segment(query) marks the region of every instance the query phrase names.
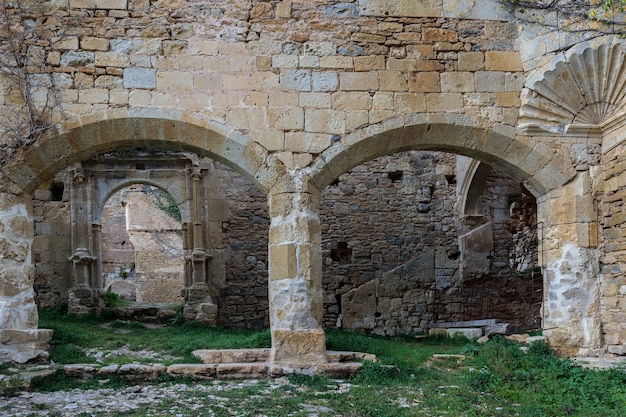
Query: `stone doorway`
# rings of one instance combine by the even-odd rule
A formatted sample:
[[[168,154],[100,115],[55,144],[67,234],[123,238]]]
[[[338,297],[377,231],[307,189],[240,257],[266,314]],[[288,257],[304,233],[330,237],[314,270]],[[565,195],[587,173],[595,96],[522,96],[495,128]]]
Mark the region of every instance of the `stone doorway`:
[[[180,292],[184,286],[184,253],[183,249],[181,213],[171,195],[154,186],[137,184],[118,191],[110,197],[102,211],[102,263],[103,285],[105,291],[116,293],[122,299],[143,303],[184,302]]]

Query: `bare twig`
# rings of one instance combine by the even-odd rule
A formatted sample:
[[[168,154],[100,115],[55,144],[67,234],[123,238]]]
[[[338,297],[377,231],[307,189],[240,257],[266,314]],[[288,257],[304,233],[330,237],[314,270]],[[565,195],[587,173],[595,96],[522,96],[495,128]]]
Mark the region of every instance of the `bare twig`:
[[[52,75],[46,71],[43,48],[36,45],[39,39],[37,31],[38,19],[32,16],[43,16],[41,10],[30,10],[27,14],[18,1],[1,0],[0,5],[0,88],[4,93],[4,101],[0,113],[0,167],[4,166],[20,149],[24,149],[37,141],[45,131],[53,128],[52,112],[57,102],[57,89]]]

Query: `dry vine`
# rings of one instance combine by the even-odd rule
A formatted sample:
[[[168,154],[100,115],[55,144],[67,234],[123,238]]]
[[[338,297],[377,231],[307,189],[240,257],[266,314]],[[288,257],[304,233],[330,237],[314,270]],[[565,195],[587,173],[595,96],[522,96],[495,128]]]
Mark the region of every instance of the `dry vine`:
[[[626,16],[624,15],[626,0],[499,0],[502,5],[516,16],[520,21],[542,25],[551,29],[574,33],[584,33],[590,38],[606,35],[626,36]]]
[[[45,65],[45,52],[37,29],[43,15],[42,10],[38,8],[26,10],[18,1],[1,0],[0,9],[0,101],[0,154],[0,167],[4,166],[15,154],[18,150],[26,148],[37,141],[45,131],[54,128],[52,121],[52,112],[57,102],[57,98],[54,78]]]

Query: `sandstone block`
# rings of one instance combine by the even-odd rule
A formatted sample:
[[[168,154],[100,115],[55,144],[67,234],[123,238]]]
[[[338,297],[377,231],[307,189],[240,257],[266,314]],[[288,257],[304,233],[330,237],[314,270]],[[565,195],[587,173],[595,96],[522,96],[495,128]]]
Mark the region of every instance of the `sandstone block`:
[[[417,113],[426,111],[427,107],[426,102],[426,95],[422,93],[397,93],[394,101],[396,109],[402,109],[406,112],[413,112]]]
[[[109,40],[105,38],[93,37],[86,36],[88,37],[83,37],[80,41],[80,45],[81,49],[88,50],[109,51]]]
[[[355,73],[348,73],[344,72],[340,74],[340,89],[346,91],[361,91],[378,90],[378,74],[369,72]]]
[[[380,91],[408,91],[408,82],[406,76],[402,72],[398,71],[380,71]]]
[[[416,92],[439,92],[441,89],[440,73],[436,72],[419,72],[411,74],[408,81],[409,87],[409,91]]]
[[[58,50],[75,50],[79,49],[79,41],[77,37],[71,36],[72,37],[55,38],[51,38],[51,48]]]
[[[95,63],[97,66],[114,67],[128,67],[130,64],[130,58],[127,54],[123,54],[112,52],[107,52],[95,51]]]
[[[503,72],[485,71],[481,71],[475,73],[476,92],[501,92],[505,91],[505,76]]]
[[[344,113],[336,111],[323,109],[317,110],[305,110],[305,129],[310,132],[333,134],[343,134],[345,131],[346,122]]]
[[[450,337],[461,336],[466,338],[470,340],[477,339],[483,336],[482,329],[478,328],[452,328],[447,330],[447,335]]]
[[[188,52],[192,55],[201,55],[214,56],[218,54],[218,42],[212,40],[198,39],[190,39],[188,42]]]
[[[429,112],[446,111],[451,111],[458,110],[463,108],[463,95],[460,93],[442,93],[438,94],[432,93],[426,94],[427,109]]]
[[[269,272],[269,280],[279,280],[289,278],[295,278],[297,270],[296,246],[291,244],[279,244],[281,245],[271,244],[269,250],[270,257]]]
[[[385,57],[381,55],[372,55],[370,56],[364,56],[354,57],[354,70],[358,72],[359,71],[366,71],[381,70],[385,69]]]
[[[458,57],[458,71],[479,71],[484,70],[484,56],[482,52],[459,52]]]
[[[485,54],[485,69],[488,71],[523,71],[521,56],[520,52],[500,51],[487,51]]]
[[[212,380],[216,378],[216,366],[213,364],[175,364],[167,367],[167,373],[174,377],[191,377],[192,379],[203,380]]]
[[[70,8],[77,9],[83,8],[84,9],[127,9],[127,0],[70,0]]]
[[[368,92],[339,92],[332,95],[332,108],[339,110],[367,110],[371,108],[372,102],[372,98]]]
[[[157,75],[156,85],[158,90],[193,90],[193,75],[192,73],[177,71],[159,71]]]
[[[420,2],[416,2],[413,0],[398,0],[391,2],[384,0],[358,0],[359,13],[364,16],[375,16],[386,17],[390,16],[399,17],[439,17],[442,12],[442,5],[440,1],[432,0],[428,0]]]
[[[84,90],[79,91],[79,102],[87,104],[108,103],[109,93],[107,89],[99,88],[90,89]]]
[[[474,82],[475,78],[473,73],[469,72],[447,72],[441,74],[441,92],[473,92],[475,89],[475,84]]]

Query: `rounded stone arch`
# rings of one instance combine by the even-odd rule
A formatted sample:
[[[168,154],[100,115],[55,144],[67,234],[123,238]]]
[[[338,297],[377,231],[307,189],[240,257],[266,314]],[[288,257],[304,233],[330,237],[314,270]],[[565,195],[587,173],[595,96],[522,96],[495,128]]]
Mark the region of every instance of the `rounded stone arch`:
[[[167,187],[158,181],[152,180],[125,179],[119,181],[115,186],[108,189],[106,193],[101,196],[98,200],[94,212],[94,220],[99,220],[102,216],[102,212],[103,208],[111,197],[116,193],[130,186],[139,184],[144,185],[148,185],[157,188],[173,197],[176,194],[173,194],[171,188],[177,183],[170,183],[170,187]],[[191,221],[191,216],[189,204],[189,201],[175,201],[181,213],[182,223]]]
[[[567,159],[552,148],[527,138],[515,136],[513,127],[503,127],[492,129],[477,126],[467,116],[448,114],[428,114],[405,117],[396,117],[377,124],[368,126],[352,133],[323,152],[314,163],[311,172],[313,183],[321,190],[330,184],[342,174],[367,161],[383,155],[412,150],[434,150],[454,153],[470,157],[487,164],[508,174],[525,185],[536,198],[566,183],[577,174]]]
[[[27,149],[19,151],[3,170],[5,176],[27,194],[71,164],[88,159],[96,155],[118,149],[144,147],[192,152],[221,162],[235,170],[251,181],[265,194],[287,173],[284,165],[263,147],[242,133],[220,122],[200,114],[190,114],[177,110],[146,108],[120,108],[87,114],[61,123],[55,131],[46,132],[42,138]]]

